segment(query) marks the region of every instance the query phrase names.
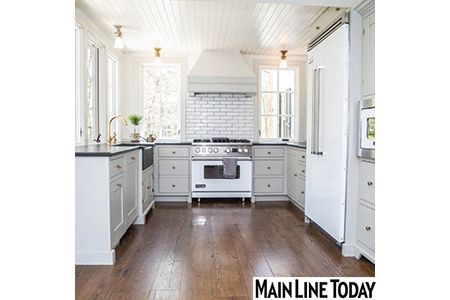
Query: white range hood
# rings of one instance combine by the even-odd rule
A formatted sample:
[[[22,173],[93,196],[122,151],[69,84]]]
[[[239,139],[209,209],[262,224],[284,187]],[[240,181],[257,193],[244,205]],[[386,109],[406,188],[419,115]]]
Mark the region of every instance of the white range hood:
[[[188,91],[190,94],[205,93],[238,93],[253,94],[257,92],[256,81],[256,76],[247,64],[242,56],[239,52],[214,51],[209,50],[202,51],[188,76]]]

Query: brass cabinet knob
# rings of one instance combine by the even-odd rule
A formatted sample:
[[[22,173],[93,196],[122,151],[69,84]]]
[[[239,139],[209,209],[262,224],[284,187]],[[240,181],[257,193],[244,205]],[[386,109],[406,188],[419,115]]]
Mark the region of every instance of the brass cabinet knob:
[[[132,160],[136,160],[136,159],[133,155],[131,158]]]
[[[175,188],[177,186],[174,184],[172,184],[172,187]]]
[[[148,189],[146,190],[150,190],[150,186],[145,187]]]
[[[267,184],[267,187],[271,187],[271,185],[269,184]]]
[[[370,231],[371,229],[371,227],[367,225],[365,228],[366,231]]]
[[[115,166],[120,169],[123,167],[120,165]]]
[[[268,151],[268,155],[272,154],[271,153],[271,151]]]
[[[122,184],[118,183],[117,184],[118,187],[122,187]]]
[[[152,188],[151,191],[154,192],[154,188]]]
[[[302,158],[305,158],[305,155],[302,155]]]
[[[172,169],[175,170],[177,168],[174,166],[172,166]]]
[[[373,182],[371,181],[369,181],[367,182],[368,186],[372,186],[373,184]]]
[[[297,175],[298,174],[294,174],[295,178]]]
[[[306,170],[301,170],[302,173],[306,172],[304,171]]]
[[[301,194],[304,194],[304,191],[301,191]]]
[[[172,151],[172,154],[176,154],[176,151]]]
[[[266,168],[270,170],[272,168],[269,166]]]

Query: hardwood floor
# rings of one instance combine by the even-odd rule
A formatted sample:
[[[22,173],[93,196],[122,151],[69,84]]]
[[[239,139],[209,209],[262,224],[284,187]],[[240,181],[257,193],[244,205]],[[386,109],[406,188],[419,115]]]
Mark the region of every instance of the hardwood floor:
[[[147,217],[147,224],[132,226],[125,235],[116,250],[116,264],[112,266],[75,266],[76,299],[252,299],[252,276],[374,276],[374,266],[369,261],[343,257],[338,246],[313,225],[304,224],[304,214],[289,202],[276,202],[251,204],[234,201],[207,202],[203,200],[199,206],[194,200],[193,205],[177,203],[157,203],[155,208]]]

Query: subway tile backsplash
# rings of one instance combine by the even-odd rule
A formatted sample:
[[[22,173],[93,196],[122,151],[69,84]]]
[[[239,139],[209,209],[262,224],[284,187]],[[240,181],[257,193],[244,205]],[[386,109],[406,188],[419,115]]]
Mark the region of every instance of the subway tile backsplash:
[[[253,135],[253,113],[254,97],[241,94],[201,94],[187,98],[186,109],[186,137],[189,141],[195,138],[209,138],[215,136],[224,136],[232,138],[241,138],[252,139]]]

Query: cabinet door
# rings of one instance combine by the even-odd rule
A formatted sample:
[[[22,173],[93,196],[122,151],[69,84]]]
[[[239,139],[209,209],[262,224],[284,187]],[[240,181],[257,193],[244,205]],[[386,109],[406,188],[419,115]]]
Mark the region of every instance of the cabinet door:
[[[363,96],[369,96],[375,94],[375,12],[366,17],[363,21],[363,64],[362,68],[363,78],[362,86],[363,92]]]
[[[138,177],[138,165],[137,154],[133,152],[133,153],[128,156],[127,157],[126,169],[125,174],[125,180],[126,180],[124,189],[125,193],[125,200],[124,207],[125,213],[124,213],[127,225],[131,224],[134,220],[138,213],[137,204]]]
[[[118,243],[121,237],[124,230],[125,225],[124,206],[124,178],[123,176],[110,183],[110,221],[111,247],[115,247]]]
[[[300,206],[304,208],[305,206],[305,179],[299,176],[295,176],[294,178],[295,186],[295,193],[296,201]]]
[[[142,205],[142,210],[145,211],[145,203],[147,202],[148,194],[148,188],[147,183],[148,181],[149,171],[147,170],[143,172],[142,177],[141,187],[142,191],[142,197],[141,201]]]

